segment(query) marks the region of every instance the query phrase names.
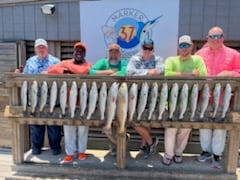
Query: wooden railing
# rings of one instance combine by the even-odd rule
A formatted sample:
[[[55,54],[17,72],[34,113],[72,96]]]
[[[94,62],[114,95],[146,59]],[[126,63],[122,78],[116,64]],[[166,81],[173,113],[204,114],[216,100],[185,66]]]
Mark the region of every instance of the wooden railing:
[[[231,173],[235,173],[237,166],[238,158],[240,119],[239,110],[240,112],[240,78],[226,77],[217,77],[219,78],[207,77],[196,78],[190,77],[164,77],[160,76],[144,77],[133,77],[128,76],[124,77],[110,76],[66,75],[29,75],[9,73],[5,76],[6,87],[9,89],[10,97],[9,107],[8,105],[5,110],[5,115],[11,120],[13,129],[13,158],[15,163],[20,163],[24,162],[23,156],[24,152],[28,150],[28,145],[29,138],[26,132],[28,124],[46,124],[51,125],[55,124],[60,125],[82,125],[102,127],[105,123],[106,115],[104,120],[100,120],[99,110],[96,110],[89,120],[86,120],[86,113],[83,117],[77,116],[71,119],[69,113],[62,117],[60,107],[54,107],[54,113],[49,113],[49,108],[46,104],[45,112],[41,113],[37,107],[35,113],[32,114],[29,106],[25,112],[23,109],[20,92],[23,82],[27,81],[30,86],[36,80],[40,86],[45,80],[50,87],[54,81],[58,83],[58,92],[62,82],[67,81],[67,87],[70,89],[72,82],[75,81],[79,87],[83,82],[87,82],[88,91],[89,93],[92,82],[96,81],[99,91],[103,82],[106,82],[108,91],[114,81],[120,84],[127,83],[129,90],[133,83],[136,83],[140,92],[142,83],[147,82],[149,86],[148,104],[150,98],[151,86],[154,82],[159,86],[158,93],[159,95],[163,83],[168,83],[169,93],[170,93],[172,85],[176,82],[179,86],[179,94],[184,83],[187,84],[189,88],[189,94],[194,84],[199,84],[199,94],[201,94],[205,84],[208,84],[211,92],[217,83],[221,83],[221,90],[224,91],[226,84],[230,85],[232,90],[231,103],[229,107],[225,118],[221,118],[221,106],[219,109],[216,116],[218,118],[211,118],[213,109],[212,103],[209,104],[203,119],[199,119],[199,115],[201,100],[198,103],[195,120],[190,121],[190,116],[191,114],[189,104],[182,120],[178,120],[179,112],[179,104],[171,121],[168,117],[170,112],[166,109],[163,120],[158,120],[158,107],[155,107],[152,118],[148,121],[148,105],[139,121],[137,119],[135,114],[133,121],[135,125],[141,125],[146,127],[161,128],[166,128],[170,127],[199,129],[203,128],[220,129],[224,129],[228,130],[228,136],[225,157],[225,164],[226,172]],[[117,166],[120,168],[125,168],[126,146],[126,138],[125,140],[126,127],[123,133],[119,133],[117,136]],[[133,125],[125,119],[124,121],[125,127]],[[114,120],[113,125],[119,128],[119,122]],[[76,112],[77,114],[79,106],[77,107]],[[159,102],[159,96],[157,101]]]

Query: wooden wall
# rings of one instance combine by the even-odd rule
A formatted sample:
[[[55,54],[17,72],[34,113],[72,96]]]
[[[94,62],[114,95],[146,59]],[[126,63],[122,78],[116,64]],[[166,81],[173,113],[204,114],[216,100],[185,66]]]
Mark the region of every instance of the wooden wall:
[[[0,40],[33,40],[40,37],[50,40],[78,40],[80,37],[80,13],[79,0],[40,0],[5,0],[0,2]],[[206,39],[205,38],[210,27],[217,25],[223,27],[227,40],[240,40],[240,28],[238,21],[240,17],[240,0],[180,0],[179,23],[179,35],[186,34],[191,35],[193,39],[198,40]],[[52,15],[43,15],[40,10],[41,5],[52,2],[56,7],[56,12]]]

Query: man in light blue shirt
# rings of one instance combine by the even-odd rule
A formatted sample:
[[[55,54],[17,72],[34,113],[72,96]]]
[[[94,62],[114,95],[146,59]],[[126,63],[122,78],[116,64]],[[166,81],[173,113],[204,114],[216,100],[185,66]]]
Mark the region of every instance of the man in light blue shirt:
[[[24,68],[23,71],[24,74],[46,74],[47,72],[48,67],[49,67],[60,62],[60,60],[52,55],[48,54],[48,46],[47,42],[43,39],[36,39],[34,47],[36,55],[28,59]],[[37,155],[41,153],[41,148],[43,147],[44,141],[45,129],[45,125],[30,125],[31,143],[32,149],[32,153],[33,155]],[[47,126],[48,134],[49,144],[52,150],[52,155],[57,155],[61,153],[61,148],[60,144],[61,138],[61,126],[51,125]]]

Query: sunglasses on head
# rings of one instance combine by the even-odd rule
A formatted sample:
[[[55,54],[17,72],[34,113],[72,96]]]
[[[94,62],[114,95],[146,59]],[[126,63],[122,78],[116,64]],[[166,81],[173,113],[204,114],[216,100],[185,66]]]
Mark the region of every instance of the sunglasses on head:
[[[220,39],[223,37],[223,34],[211,34],[213,35],[209,35],[207,36],[211,39],[217,39],[215,38]]]
[[[147,47],[143,46],[143,48],[142,46],[143,50],[147,50],[152,51],[153,49],[153,47]]]
[[[191,45],[187,43],[183,43],[179,44],[179,46],[180,49],[186,48],[190,48]]]

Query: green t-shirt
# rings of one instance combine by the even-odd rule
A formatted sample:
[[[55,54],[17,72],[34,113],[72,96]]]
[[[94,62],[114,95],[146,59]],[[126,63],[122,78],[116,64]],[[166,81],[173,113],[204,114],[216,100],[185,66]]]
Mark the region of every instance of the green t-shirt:
[[[96,74],[96,71],[101,70],[117,69],[116,75],[122,76],[126,75],[126,73],[127,61],[123,59],[120,60],[118,64],[115,65],[109,64],[109,62],[107,58],[103,58],[103,59],[98,60],[91,68],[89,72],[90,75]]]
[[[194,69],[198,70],[200,76],[206,76],[207,74],[206,66],[205,65],[203,60],[200,56],[196,55],[191,55],[189,59],[185,60],[180,60],[180,56],[169,57],[166,59],[165,66],[165,73],[164,71],[165,76],[175,76],[176,74],[176,72],[190,72]]]

